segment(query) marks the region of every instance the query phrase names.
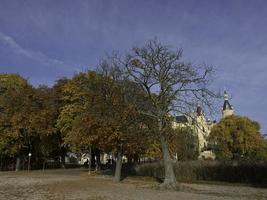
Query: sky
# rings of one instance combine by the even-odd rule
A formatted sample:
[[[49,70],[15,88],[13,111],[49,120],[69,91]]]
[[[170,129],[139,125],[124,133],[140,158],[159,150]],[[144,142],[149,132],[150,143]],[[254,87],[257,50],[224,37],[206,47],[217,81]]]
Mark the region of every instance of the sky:
[[[163,43],[178,48],[183,48],[184,60],[199,65],[205,63],[215,67],[216,75],[211,87],[219,91],[226,89],[231,97],[230,103],[234,106],[235,114],[244,115],[261,123],[263,133],[267,133],[267,40],[267,1],[262,0],[172,0],[57,0],[0,0],[0,73],[17,73],[28,79],[35,87],[41,84],[53,85],[54,81],[62,77],[69,77],[78,72],[94,68],[101,58],[115,50],[122,52],[130,50],[134,46],[138,46],[155,37]]]

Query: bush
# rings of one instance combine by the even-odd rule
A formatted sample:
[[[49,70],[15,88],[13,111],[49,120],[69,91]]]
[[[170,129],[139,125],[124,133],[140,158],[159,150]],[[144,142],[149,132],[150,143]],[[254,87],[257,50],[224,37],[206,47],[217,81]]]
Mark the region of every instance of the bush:
[[[174,168],[176,175],[177,181],[185,182],[208,181],[219,181],[228,182],[245,183],[261,185],[267,185],[267,163],[253,162],[230,162],[208,161],[188,161],[186,162],[179,162],[174,164]],[[164,168],[162,163],[154,163],[152,164],[146,164],[140,165],[135,168],[137,175],[154,177],[155,178],[162,180],[164,179]]]
[[[152,163],[148,164],[144,164],[136,166],[135,171],[136,171],[136,175],[144,176],[148,176],[153,177],[159,179],[163,179],[164,177],[164,170],[163,163]]]

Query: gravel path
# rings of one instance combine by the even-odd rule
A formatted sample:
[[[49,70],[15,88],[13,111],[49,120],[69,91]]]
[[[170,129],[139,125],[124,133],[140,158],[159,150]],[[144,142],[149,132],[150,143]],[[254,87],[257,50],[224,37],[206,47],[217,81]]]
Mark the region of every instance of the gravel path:
[[[207,200],[238,199],[267,199],[267,189],[250,187],[238,186],[211,185],[209,184],[182,184],[191,189],[187,191],[163,191],[156,189],[157,183],[154,181],[144,180],[133,178],[126,178],[120,183],[114,183],[110,177],[102,176],[88,176],[87,173],[80,170],[53,170],[44,172],[38,171],[28,173],[24,172],[15,173],[15,172],[0,173],[0,199],[7,200],[29,199],[34,200],[61,200],[65,199],[72,200],[76,199],[89,200],[163,200],[178,200],[183,199],[198,200],[203,199]]]

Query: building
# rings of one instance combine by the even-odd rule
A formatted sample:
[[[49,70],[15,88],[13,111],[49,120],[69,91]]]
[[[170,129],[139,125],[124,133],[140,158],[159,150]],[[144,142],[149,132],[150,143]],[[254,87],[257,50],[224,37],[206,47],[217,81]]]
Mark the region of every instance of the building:
[[[200,105],[196,105],[198,106],[194,112],[187,115],[176,116],[172,126],[173,128],[190,127],[196,135],[198,139],[198,143],[199,159],[214,159],[215,157],[214,153],[210,150],[208,148],[208,143],[207,139],[210,133],[211,129],[216,123],[216,121],[212,121],[206,118],[204,113],[203,110]],[[234,114],[234,110],[232,105],[230,103],[228,98],[228,94],[224,91],[224,100],[222,110],[222,118],[229,116]]]
[[[224,103],[222,109],[222,116],[223,118],[229,116],[233,115],[234,114],[234,110],[233,107],[229,102],[228,97],[228,95],[225,90],[224,95]]]

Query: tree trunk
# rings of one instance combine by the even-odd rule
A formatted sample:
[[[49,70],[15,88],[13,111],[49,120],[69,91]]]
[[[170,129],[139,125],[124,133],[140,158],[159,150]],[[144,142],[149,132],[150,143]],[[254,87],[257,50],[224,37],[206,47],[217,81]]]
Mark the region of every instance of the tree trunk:
[[[88,174],[90,175],[91,174],[92,162],[92,149],[90,144],[89,149],[89,154],[88,167]]]
[[[67,154],[67,147],[65,145],[61,145],[60,148],[60,153],[59,157],[60,161],[60,167],[63,169],[67,168],[66,167],[65,158]]]
[[[3,168],[3,154],[1,152],[1,162],[0,169],[2,172]]]
[[[43,172],[45,169],[46,159],[45,161],[44,159],[43,164]]]
[[[100,154],[97,154],[96,157],[96,171],[100,171],[101,169],[101,163],[100,158]]]
[[[65,169],[66,168],[65,159],[65,157],[63,160],[62,156],[60,160],[60,165],[61,169]]]
[[[60,157],[60,166],[63,170],[64,169],[66,168],[65,159],[66,154],[61,154]]]
[[[98,149],[95,156],[96,160],[96,167],[95,171],[100,171],[101,169],[101,163],[100,156],[100,152]]]
[[[138,154],[135,154],[134,157],[134,163],[137,164],[139,163],[139,158]]]
[[[161,186],[162,188],[177,189],[178,183],[177,185],[176,178],[173,167],[172,159],[171,159],[169,151],[167,142],[164,136],[162,136],[160,137],[162,150],[163,156],[164,166],[165,174],[164,181]]]
[[[15,171],[19,171],[20,169],[21,160],[19,156],[16,158],[16,164]]]
[[[166,138],[163,132],[162,120],[161,122],[160,120],[159,125],[160,137],[161,145],[163,156],[164,167],[165,173],[164,181],[161,185],[161,188],[166,189],[178,189],[178,185],[176,179],[176,178],[173,167],[172,159],[171,159]]]
[[[122,153],[120,149],[117,155],[116,167],[115,172],[114,180],[115,182],[119,182],[121,180],[121,176],[122,162]]]

